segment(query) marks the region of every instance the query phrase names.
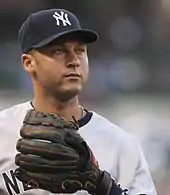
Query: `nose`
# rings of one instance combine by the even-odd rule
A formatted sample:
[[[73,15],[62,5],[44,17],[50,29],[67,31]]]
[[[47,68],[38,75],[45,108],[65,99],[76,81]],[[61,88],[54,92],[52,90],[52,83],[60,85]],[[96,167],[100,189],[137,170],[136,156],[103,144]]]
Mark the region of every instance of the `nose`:
[[[77,55],[74,51],[70,52],[69,52],[67,56],[67,63],[66,64],[68,68],[74,67],[73,68],[81,66],[80,65],[80,61]]]

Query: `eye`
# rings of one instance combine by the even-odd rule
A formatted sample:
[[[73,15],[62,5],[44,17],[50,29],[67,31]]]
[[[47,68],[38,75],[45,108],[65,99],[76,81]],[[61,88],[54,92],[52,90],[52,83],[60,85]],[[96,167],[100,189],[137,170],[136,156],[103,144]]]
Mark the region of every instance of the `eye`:
[[[63,48],[53,48],[53,53],[59,55],[65,54],[66,52],[67,51]]]
[[[77,50],[76,48],[76,53],[79,55],[81,55],[85,53],[85,48],[78,48]]]

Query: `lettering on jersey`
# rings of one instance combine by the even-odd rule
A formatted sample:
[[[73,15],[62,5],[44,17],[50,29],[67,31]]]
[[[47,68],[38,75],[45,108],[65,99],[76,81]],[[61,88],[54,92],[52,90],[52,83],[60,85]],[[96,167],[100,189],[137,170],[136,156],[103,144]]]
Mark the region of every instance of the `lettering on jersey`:
[[[28,190],[33,189],[33,187],[26,185],[28,184],[23,183],[18,180],[17,179],[14,174],[14,170],[10,170],[8,175],[6,172],[0,173],[2,174],[2,178],[4,182],[4,184],[9,195],[14,195],[22,193],[23,191],[27,191]],[[18,184],[20,183],[21,185]],[[23,187],[20,187],[21,186]]]

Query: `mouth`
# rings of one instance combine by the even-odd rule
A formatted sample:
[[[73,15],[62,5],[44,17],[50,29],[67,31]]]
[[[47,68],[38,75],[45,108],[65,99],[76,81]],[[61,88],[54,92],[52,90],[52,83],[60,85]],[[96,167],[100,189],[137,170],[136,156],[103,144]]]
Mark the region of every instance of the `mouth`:
[[[80,76],[80,74],[76,73],[69,73],[65,75],[65,77],[70,78],[79,78]]]

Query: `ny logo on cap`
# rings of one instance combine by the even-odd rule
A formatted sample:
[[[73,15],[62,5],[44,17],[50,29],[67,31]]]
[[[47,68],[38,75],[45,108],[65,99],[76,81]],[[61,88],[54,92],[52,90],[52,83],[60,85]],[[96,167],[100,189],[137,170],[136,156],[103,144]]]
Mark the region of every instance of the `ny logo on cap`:
[[[62,11],[61,10],[61,14],[60,14],[57,12],[54,13],[53,16],[56,20],[57,22],[57,26],[61,26],[60,25],[61,22],[63,26],[71,25],[71,23],[68,18],[68,14],[67,14]]]

